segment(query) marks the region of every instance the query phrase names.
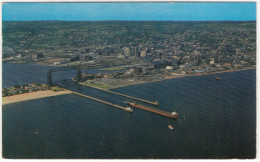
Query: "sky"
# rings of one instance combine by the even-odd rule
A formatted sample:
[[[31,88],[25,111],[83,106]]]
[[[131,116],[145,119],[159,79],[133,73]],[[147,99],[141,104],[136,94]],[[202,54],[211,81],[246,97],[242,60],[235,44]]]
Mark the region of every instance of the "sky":
[[[232,3],[228,2],[224,3],[189,3],[184,3],[8,3],[2,4],[2,21],[22,21],[45,20],[81,21],[88,20],[92,21],[113,20],[133,20],[140,21],[142,20],[151,21],[205,21],[209,20],[214,21],[241,21],[256,20],[256,3]]]

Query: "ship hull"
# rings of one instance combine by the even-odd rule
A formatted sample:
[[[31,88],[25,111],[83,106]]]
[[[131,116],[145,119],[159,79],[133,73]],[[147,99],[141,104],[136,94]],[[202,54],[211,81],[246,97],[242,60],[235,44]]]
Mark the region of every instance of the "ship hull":
[[[178,118],[178,114],[172,115],[171,113],[160,110],[146,106],[136,103],[132,102],[127,103],[131,106],[145,110],[155,113],[161,115],[172,118]]]

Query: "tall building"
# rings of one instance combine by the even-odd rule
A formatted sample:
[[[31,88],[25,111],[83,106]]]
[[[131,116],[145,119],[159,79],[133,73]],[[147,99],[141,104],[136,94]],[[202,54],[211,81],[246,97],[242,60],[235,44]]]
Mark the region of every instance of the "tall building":
[[[136,55],[136,59],[139,59],[140,57],[140,53],[142,52],[137,52]]]
[[[131,52],[130,54],[130,49],[127,47],[123,47],[122,50],[124,55],[126,56],[130,56]]]
[[[146,57],[147,51],[146,50],[142,50],[140,56],[142,57]]]
[[[214,65],[215,63],[215,62],[214,58],[211,58],[210,61],[210,65]]]

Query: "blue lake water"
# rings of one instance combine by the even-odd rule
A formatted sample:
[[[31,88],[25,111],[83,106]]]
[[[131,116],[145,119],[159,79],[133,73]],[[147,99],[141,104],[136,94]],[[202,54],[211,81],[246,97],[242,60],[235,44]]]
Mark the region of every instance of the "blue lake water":
[[[157,100],[161,103],[157,108],[167,111],[178,111],[179,119],[172,119],[138,109],[131,113],[72,94],[45,98],[4,105],[2,110],[3,140],[3,157],[8,158],[64,158],[97,159],[218,159],[227,159],[231,158],[248,159],[255,158],[256,154],[256,70],[240,71],[196,77],[186,77],[145,84],[136,85],[115,89],[114,91],[153,101]],[[89,88],[70,84],[67,88],[126,107],[127,98],[110,94]],[[25,77],[23,73],[17,73],[14,77],[5,77],[5,70],[3,68],[3,85]],[[36,81],[42,81],[32,72],[26,76]],[[170,130],[167,124],[172,124],[175,128]],[[216,81],[214,77],[220,77],[221,81]],[[12,78],[13,81],[6,79]]]
[[[47,81],[47,74],[48,70],[56,67],[42,65],[34,64],[19,64],[3,63],[2,69],[3,67],[2,73],[3,81],[2,83],[4,88],[7,87],[13,86],[19,84],[40,83],[46,83]],[[53,82],[58,81],[64,79],[70,79],[76,76],[76,70],[72,70],[68,71],[62,71],[54,72],[52,76]],[[114,71],[108,71],[100,70],[103,68],[98,68],[96,69],[82,69],[82,72],[91,74],[98,73],[110,73]]]

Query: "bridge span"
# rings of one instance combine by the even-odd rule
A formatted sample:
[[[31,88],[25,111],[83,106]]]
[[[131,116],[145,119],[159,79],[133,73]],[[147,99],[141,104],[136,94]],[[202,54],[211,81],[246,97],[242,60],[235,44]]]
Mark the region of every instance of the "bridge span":
[[[47,84],[51,86],[52,86],[52,74],[53,72],[62,71],[74,70],[78,70],[79,73],[79,70],[81,74],[81,68],[85,68],[87,67],[83,67],[80,65],[75,65],[73,66],[63,66],[50,69],[47,73]],[[109,90],[103,89],[98,87],[87,85],[81,83],[77,83],[79,84],[96,89],[110,93],[118,95],[129,98],[135,100],[143,102],[154,105],[159,105],[159,102],[155,101],[155,102],[150,101],[135,97],[120,93]]]

